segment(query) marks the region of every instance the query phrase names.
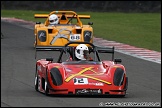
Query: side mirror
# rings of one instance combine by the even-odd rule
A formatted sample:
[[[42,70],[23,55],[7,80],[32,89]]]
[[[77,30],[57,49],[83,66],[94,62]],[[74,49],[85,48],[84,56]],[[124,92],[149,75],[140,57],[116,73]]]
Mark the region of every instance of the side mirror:
[[[120,59],[114,59],[114,61],[117,65],[117,63],[121,63],[123,61]]]
[[[53,59],[54,58],[46,58],[46,61],[51,61],[52,63]]]
[[[88,25],[93,25],[93,22],[88,22]]]
[[[41,24],[41,22],[36,22],[36,24]]]

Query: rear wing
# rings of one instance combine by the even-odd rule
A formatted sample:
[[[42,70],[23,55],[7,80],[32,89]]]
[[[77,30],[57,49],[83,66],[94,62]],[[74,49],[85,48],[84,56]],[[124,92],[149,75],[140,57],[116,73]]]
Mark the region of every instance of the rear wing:
[[[112,53],[112,61],[114,61],[115,63],[121,63],[122,61],[121,59],[114,59],[114,52],[116,52],[114,51],[115,49],[114,45],[113,47],[98,47],[98,46],[96,46],[97,48],[96,49],[98,53]],[[98,55],[97,55],[98,56]],[[99,57],[98,58],[99,58]]]
[[[68,47],[72,47],[67,45],[74,44],[88,44],[92,47],[89,47],[90,52],[93,51],[91,52],[95,52],[95,60],[98,59],[98,61],[101,61],[99,55],[99,53],[111,53],[112,55],[112,61],[114,61],[114,52],[115,48],[113,47],[105,47],[95,46],[94,44],[87,42],[70,42],[66,44],[64,45],[66,46],[60,46],[56,47],[55,45],[55,47],[51,46],[36,46],[35,49],[36,49],[35,52],[36,50],[35,54],[35,58],[36,60],[37,52],[38,51],[60,51],[61,53],[59,56],[58,63],[60,61],[64,51],[66,52]],[[97,55],[97,59],[96,57]]]
[[[37,51],[62,51],[63,49],[64,48],[60,46],[60,47],[46,46],[36,46],[35,49],[35,60],[37,56]]]
[[[49,14],[34,14],[34,17],[37,18],[48,18]],[[90,19],[90,15],[79,15],[77,16],[81,19]],[[77,18],[76,14],[75,16],[71,15],[70,15],[66,15],[67,18]],[[62,15],[63,14],[58,14],[56,15],[60,18]]]
[[[112,60],[114,60],[114,53],[115,47],[114,46],[112,47],[102,47],[96,46],[96,49],[98,53],[111,53],[112,55]],[[98,56],[100,55],[96,55]],[[100,57],[98,57],[98,58],[99,58]]]

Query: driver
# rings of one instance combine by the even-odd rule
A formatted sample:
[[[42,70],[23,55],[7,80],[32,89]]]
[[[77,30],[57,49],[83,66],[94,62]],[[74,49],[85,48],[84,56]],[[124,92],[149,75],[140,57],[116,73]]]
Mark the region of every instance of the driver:
[[[57,15],[53,14],[49,16],[49,23],[50,25],[54,25],[59,23],[59,19]]]
[[[78,61],[79,60],[92,60],[89,54],[89,50],[87,46],[84,44],[79,44],[75,49],[75,55]]]

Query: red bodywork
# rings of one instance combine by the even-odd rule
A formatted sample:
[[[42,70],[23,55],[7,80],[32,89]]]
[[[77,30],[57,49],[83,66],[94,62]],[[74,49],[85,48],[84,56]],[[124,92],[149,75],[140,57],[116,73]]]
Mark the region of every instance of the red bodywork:
[[[103,95],[118,95],[125,96],[127,88],[128,79],[126,76],[126,72],[124,66],[120,64],[118,64],[113,61],[106,61],[96,62],[96,63],[92,61],[89,63],[70,63],[72,62],[71,60],[68,64],[68,61],[60,63],[54,63],[50,61],[46,61],[45,59],[42,59],[37,61],[36,66],[36,73],[35,84],[36,90],[42,92],[46,94],[72,94],[76,95],[83,94],[87,94],[94,95],[92,94]]]

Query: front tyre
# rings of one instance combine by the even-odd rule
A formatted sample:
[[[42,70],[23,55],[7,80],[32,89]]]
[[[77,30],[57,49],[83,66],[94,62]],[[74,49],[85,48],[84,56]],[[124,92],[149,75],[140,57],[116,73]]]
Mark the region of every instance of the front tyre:
[[[38,76],[37,66],[36,66],[35,79],[35,84],[34,82],[35,86],[35,90],[38,91],[40,91],[41,85],[41,81],[42,83],[40,76],[39,74]]]
[[[49,96],[47,95],[49,95],[49,89],[47,79],[48,81],[48,77],[46,76],[45,82],[44,86],[45,84],[45,95]],[[46,73],[46,75],[47,75],[47,74]]]
[[[38,91],[38,75],[36,70],[35,77],[35,90]]]

